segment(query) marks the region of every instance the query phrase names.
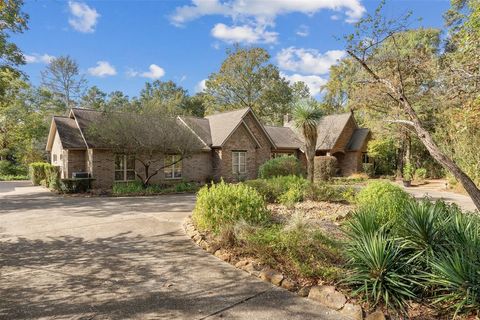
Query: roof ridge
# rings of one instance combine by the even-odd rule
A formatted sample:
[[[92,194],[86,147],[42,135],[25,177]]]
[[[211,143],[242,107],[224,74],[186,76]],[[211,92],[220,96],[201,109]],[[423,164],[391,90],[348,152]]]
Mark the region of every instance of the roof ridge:
[[[205,118],[214,116],[218,115],[222,115],[234,112],[246,111],[250,109],[250,107],[247,107],[243,108],[232,110],[221,112],[209,115],[204,117]]]
[[[196,116],[190,115],[178,115],[178,117],[183,117],[187,118],[185,117],[193,118],[197,119],[208,120],[207,118],[203,117]]]
[[[73,109],[77,110],[88,111],[98,112],[102,112],[102,111],[94,109],[88,108],[83,108],[75,107],[70,108],[73,110]]]

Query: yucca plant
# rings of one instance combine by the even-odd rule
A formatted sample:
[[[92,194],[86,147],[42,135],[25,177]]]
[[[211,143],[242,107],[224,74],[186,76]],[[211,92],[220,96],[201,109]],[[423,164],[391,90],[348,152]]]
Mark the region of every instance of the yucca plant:
[[[408,249],[411,255],[408,262],[419,262],[422,267],[426,267],[434,255],[436,251],[440,249],[444,243],[444,207],[441,202],[433,203],[427,200],[417,202],[412,201],[407,204],[405,209],[403,218],[400,224],[398,234],[401,238],[402,243],[405,249]]]
[[[402,248],[392,239],[382,232],[364,234],[365,236],[352,239],[349,245],[348,253],[351,272],[345,281],[349,284],[356,288],[353,293],[356,294],[362,294],[373,307],[381,303],[385,304],[387,308],[395,310],[405,311],[405,307],[407,300],[415,298],[414,290],[418,283],[414,275],[411,274]]]
[[[377,233],[381,230],[386,231],[389,225],[382,225],[377,213],[374,209],[366,208],[353,212],[351,219],[346,223],[345,228],[346,226],[345,232],[347,236],[351,239],[355,240],[362,239],[363,237],[372,235]]]
[[[441,254],[436,259],[431,262],[432,271],[428,278],[429,285],[435,289],[434,303],[439,303],[443,306],[448,309],[454,310],[454,318],[460,312],[473,312],[479,315],[480,305],[480,255],[476,254],[470,250],[457,250],[453,251],[448,251]],[[477,246],[476,250],[479,250]]]

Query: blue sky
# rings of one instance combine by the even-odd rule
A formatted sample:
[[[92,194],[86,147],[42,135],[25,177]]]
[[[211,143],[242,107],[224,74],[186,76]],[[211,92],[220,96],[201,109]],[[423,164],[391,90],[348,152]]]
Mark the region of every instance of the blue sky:
[[[132,97],[137,95],[146,81],[161,80],[172,80],[183,86],[192,94],[201,89],[201,83],[209,74],[218,70],[225,56],[225,50],[235,42],[250,46],[260,46],[268,50],[272,57],[272,62],[278,65],[283,75],[292,81],[303,80],[309,84],[313,93],[318,93],[318,87],[328,79],[328,67],[344,55],[342,42],[335,39],[351,31],[353,22],[376,8],[380,1],[346,0],[211,0],[144,0],[64,1],[26,0],[24,11],[30,15],[29,28],[25,33],[12,37],[26,55],[28,64],[22,67],[34,85],[40,82],[40,72],[51,57],[69,55],[77,61],[90,86],[96,85],[106,93],[119,89]],[[422,25],[429,27],[442,27],[442,15],[449,7],[448,0],[390,0],[386,7],[387,15],[395,16],[413,9],[414,16],[423,18]]]

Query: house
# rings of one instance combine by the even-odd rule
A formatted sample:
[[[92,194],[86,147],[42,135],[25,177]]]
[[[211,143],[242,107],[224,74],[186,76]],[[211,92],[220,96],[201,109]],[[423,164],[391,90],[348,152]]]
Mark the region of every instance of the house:
[[[202,118],[187,116],[178,116],[177,123],[186,127],[197,137],[203,146],[191,156],[165,168],[151,180],[152,184],[180,180],[202,182],[212,180],[238,181],[240,179],[253,179],[257,177],[259,167],[270,158],[285,155],[295,155],[305,164],[302,136],[298,133],[289,115],[285,116],[284,126],[279,127],[263,125],[250,108],[215,114]],[[101,112],[88,109],[72,108],[67,116],[53,116],[46,148],[50,154],[51,164],[59,166],[62,178],[71,178],[78,173],[86,173],[94,179],[94,188],[109,188],[117,181],[129,181],[135,179],[135,170],[141,170],[141,166],[129,155],[117,154],[88,137],[86,133],[88,126],[100,116]],[[367,161],[366,148],[370,135],[369,129],[359,128],[352,113],[324,116],[318,127],[317,155],[334,155],[338,160],[340,174],[345,176],[362,170],[362,163]],[[176,155],[162,155],[161,164],[174,162]]]

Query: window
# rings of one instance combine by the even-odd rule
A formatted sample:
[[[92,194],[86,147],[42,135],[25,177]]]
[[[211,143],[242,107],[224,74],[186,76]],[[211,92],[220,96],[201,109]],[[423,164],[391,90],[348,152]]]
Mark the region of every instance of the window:
[[[362,155],[362,163],[370,163],[370,160],[368,154],[365,152],[363,152]]]
[[[180,155],[165,155],[165,162],[164,175],[166,179],[175,179],[182,178],[182,161]]]
[[[57,160],[57,155],[55,154],[53,154],[53,162],[56,162]]]
[[[117,154],[115,157],[115,181],[130,181],[135,180],[135,156],[131,155],[127,155]]]
[[[233,151],[232,154],[232,169],[234,174],[242,174],[246,173],[246,151]]]

